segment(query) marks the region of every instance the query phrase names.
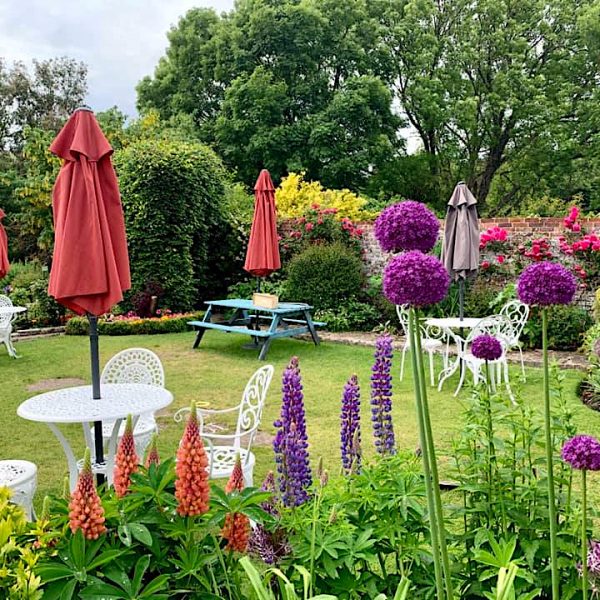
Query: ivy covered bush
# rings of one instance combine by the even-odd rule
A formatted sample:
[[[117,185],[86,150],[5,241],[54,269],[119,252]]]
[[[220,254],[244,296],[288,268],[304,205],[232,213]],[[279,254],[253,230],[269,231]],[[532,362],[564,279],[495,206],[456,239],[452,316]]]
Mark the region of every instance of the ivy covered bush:
[[[166,140],[143,140],[132,144],[115,154],[115,164],[118,174],[127,230],[132,277],[132,295],[144,289],[149,281],[158,281],[163,288],[162,305],[176,311],[191,309],[208,295],[219,294],[230,259],[226,242],[230,229],[221,211],[222,198],[225,191],[225,172],[220,161],[211,149],[200,144]]]
[[[362,263],[356,254],[340,243],[310,246],[292,259],[288,268],[288,279],[286,285],[286,297],[291,300],[305,302],[319,309],[333,309],[359,295],[363,286],[364,278]]]

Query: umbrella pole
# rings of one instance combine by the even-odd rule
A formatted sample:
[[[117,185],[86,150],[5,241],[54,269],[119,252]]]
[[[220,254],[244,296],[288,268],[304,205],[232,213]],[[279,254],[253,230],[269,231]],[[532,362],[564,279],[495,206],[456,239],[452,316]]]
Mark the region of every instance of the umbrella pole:
[[[464,288],[465,284],[465,280],[461,277],[459,280],[459,318],[462,323],[464,316],[464,294],[465,290]],[[459,331],[459,335],[461,340],[461,345],[464,338],[464,328],[460,327]],[[460,362],[460,373],[462,376],[463,370],[465,367],[464,362],[461,357]]]
[[[97,316],[89,314],[88,317],[90,328],[90,345],[91,365],[92,385],[93,399],[100,399],[100,379],[99,356],[98,330],[97,321]],[[95,421],[94,427],[95,461],[98,465],[104,462],[103,436],[101,421]],[[104,482],[104,476],[99,473],[97,477],[99,485]]]

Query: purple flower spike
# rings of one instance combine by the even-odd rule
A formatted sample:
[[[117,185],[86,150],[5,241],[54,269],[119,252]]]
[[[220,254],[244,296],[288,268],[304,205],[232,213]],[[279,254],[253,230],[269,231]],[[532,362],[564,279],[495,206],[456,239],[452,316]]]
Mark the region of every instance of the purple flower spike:
[[[397,305],[409,305],[415,307],[422,307],[438,303],[446,296],[450,282],[449,275],[440,260],[433,256],[427,255],[419,251],[412,251],[393,257],[385,267],[383,282],[383,288],[384,294],[389,301]]]
[[[596,438],[586,435],[578,435],[565,442],[562,451],[562,456],[563,460],[571,465],[573,469],[596,471],[600,470],[600,443]]]
[[[502,345],[498,339],[490,335],[480,335],[473,340],[471,347],[471,351],[474,356],[479,359],[489,361],[494,361],[498,359],[502,356]]]
[[[342,399],[341,416],[341,427],[340,432],[342,465],[346,473],[356,473],[360,472],[361,455],[360,448],[360,391],[357,376],[353,374],[345,386]]]
[[[434,247],[438,237],[440,225],[437,218],[433,212],[423,204],[412,200],[408,200],[390,206],[384,209],[375,222],[375,236],[383,250],[387,252],[393,252],[417,250],[427,253]]]
[[[378,337],[376,341],[375,360],[372,368],[371,383],[371,402],[372,422],[376,449],[379,454],[395,454],[395,439],[391,414],[392,406],[392,381],[391,370],[393,353],[391,336],[385,334]]]
[[[574,275],[560,264],[546,261],[532,264],[521,273],[517,283],[517,294],[520,300],[526,304],[530,305],[545,306],[571,303],[576,291],[576,280]]]
[[[274,422],[274,426],[278,429],[273,444],[278,475],[278,486],[283,504],[288,507],[298,506],[308,500],[308,489],[312,483],[312,477],[309,463],[308,444],[301,378],[297,357],[293,357],[284,372],[282,389],[283,395],[280,419]]]

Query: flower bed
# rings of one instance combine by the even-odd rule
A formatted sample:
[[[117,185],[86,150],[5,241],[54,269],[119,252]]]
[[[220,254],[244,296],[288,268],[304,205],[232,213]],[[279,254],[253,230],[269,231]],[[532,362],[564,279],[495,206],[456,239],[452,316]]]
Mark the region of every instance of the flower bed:
[[[159,316],[148,318],[142,318],[131,313],[117,316],[111,314],[98,320],[98,330],[100,334],[117,336],[122,335],[134,335],[153,334],[174,333],[183,332],[189,330],[188,321],[201,319],[203,312],[183,313],[171,313],[166,310]],[[67,323],[65,331],[67,335],[89,335],[89,325],[86,317],[73,317]]]

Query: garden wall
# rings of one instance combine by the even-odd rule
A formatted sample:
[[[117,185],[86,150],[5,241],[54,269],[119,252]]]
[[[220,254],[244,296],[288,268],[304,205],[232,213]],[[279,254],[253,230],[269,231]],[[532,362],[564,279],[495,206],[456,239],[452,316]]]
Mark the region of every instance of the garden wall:
[[[486,219],[480,219],[480,231],[482,232],[492,227],[497,226],[507,230],[512,241],[519,243],[540,237],[555,238],[564,233],[563,218],[553,217],[531,218],[512,217],[514,218]],[[368,222],[359,225],[364,232],[363,238],[364,258],[367,265],[367,271],[369,275],[381,274],[388,255],[381,250],[374,235],[374,223]],[[592,218],[588,219],[580,219],[582,227],[588,231],[600,231],[600,218]],[[444,222],[440,222],[443,231]]]

